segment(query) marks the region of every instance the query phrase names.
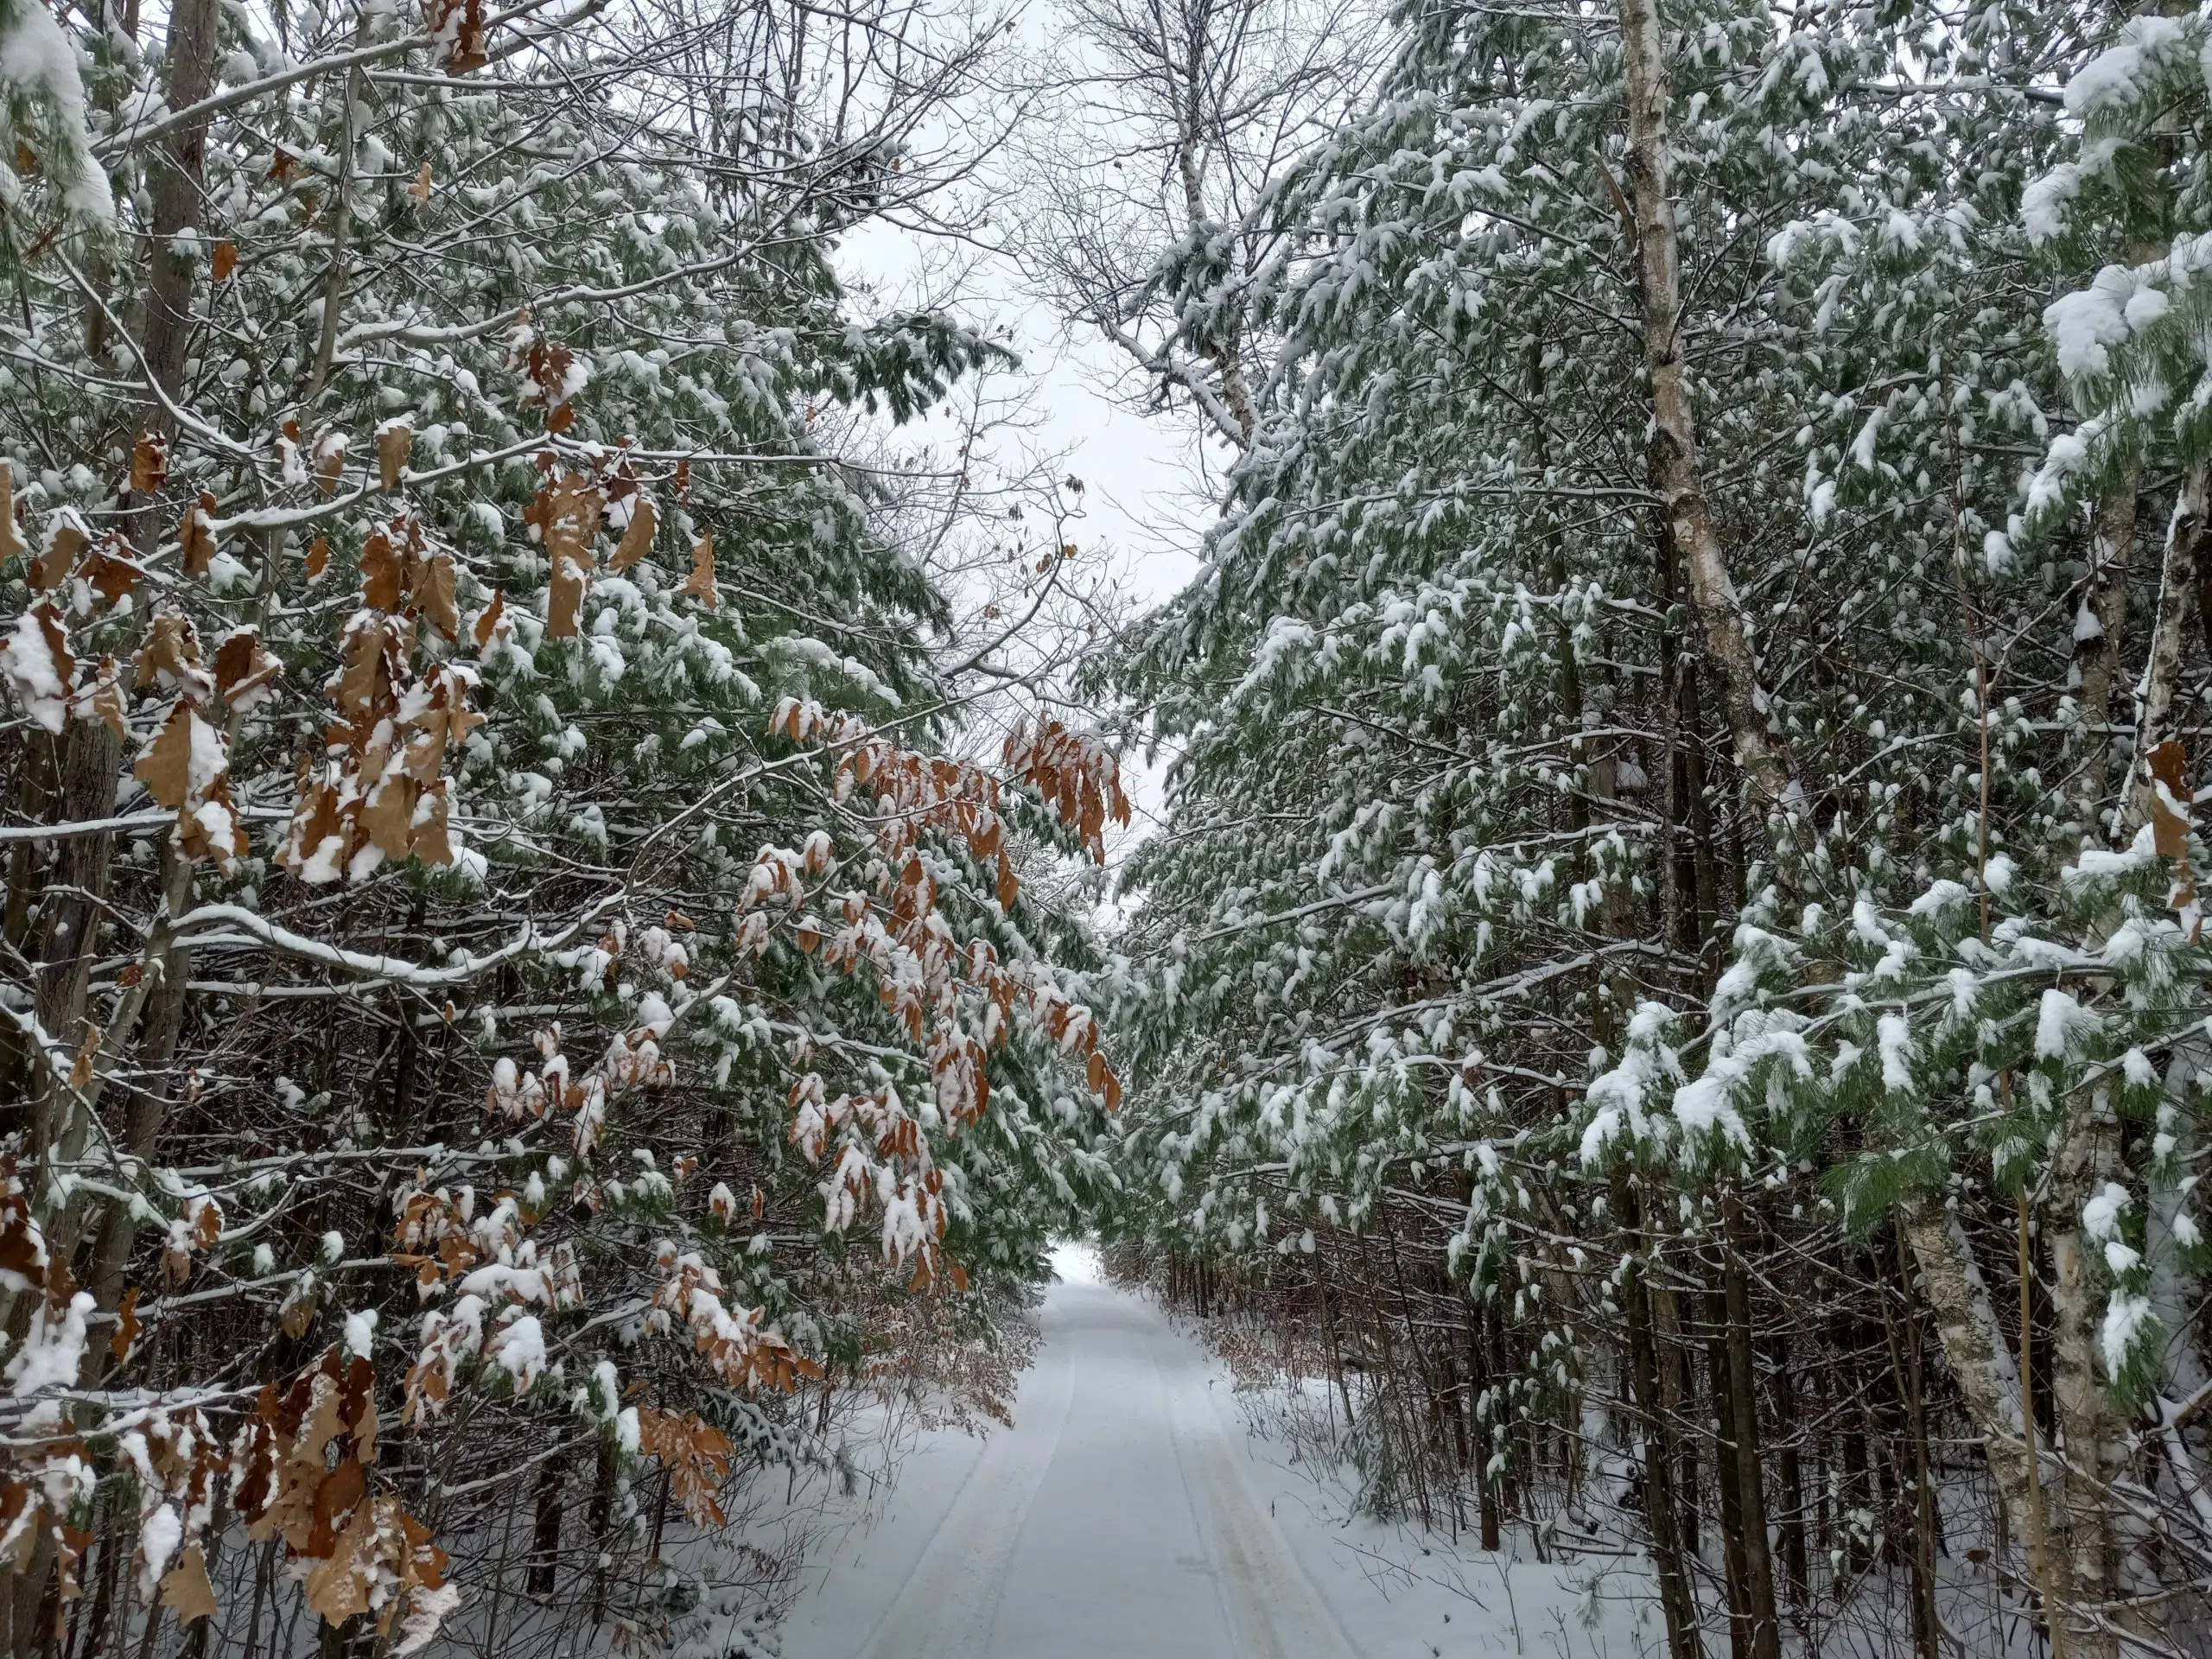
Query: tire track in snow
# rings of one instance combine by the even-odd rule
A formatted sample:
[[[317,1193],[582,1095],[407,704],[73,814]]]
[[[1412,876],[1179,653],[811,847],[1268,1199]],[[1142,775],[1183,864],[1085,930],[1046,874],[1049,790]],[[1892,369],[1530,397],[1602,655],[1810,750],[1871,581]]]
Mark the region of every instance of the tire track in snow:
[[[1003,1581],[1024,1522],[1056,1452],[1071,1408],[1075,1381],[1073,1358],[1063,1347],[1056,1359],[1049,1338],[1038,1370],[1055,1372],[1043,1422],[1035,1418],[993,1433],[901,1588],[859,1650],[858,1659],[978,1659],[985,1653]]]
[[[1353,1659],[1354,1649],[1341,1624],[1295,1556],[1271,1515],[1262,1508],[1236,1465],[1227,1435],[1205,1387],[1206,1371],[1185,1359],[1179,1368],[1196,1376],[1196,1388],[1169,1387],[1162,1365],[1163,1392],[1185,1492],[1217,1568],[1216,1579],[1239,1659]],[[1188,1341],[1162,1321],[1162,1341],[1180,1346]]]

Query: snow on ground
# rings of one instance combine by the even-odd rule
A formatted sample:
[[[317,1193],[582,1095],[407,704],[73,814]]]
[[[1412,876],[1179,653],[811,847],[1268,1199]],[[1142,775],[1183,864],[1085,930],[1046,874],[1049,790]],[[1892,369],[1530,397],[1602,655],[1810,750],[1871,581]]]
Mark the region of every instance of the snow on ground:
[[[1342,1489],[1293,1467],[1275,1443],[1249,1433],[1224,1369],[1147,1300],[1105,1284],[1089,1251],[1069,1246],[1054,1257],[1059,1277],[1040,1313],[1046,1344],[1015,1402],[1015,1425],[980,1441],[952,1432],[925,1437],[906,1463],[888,1500],[868,1508],[853,1499],[785,1630],[785,1659],[1439,1659],[1445,1655],[1631,1659],[1664,1649],[1657,1620],[1632,1567],[1537,1565],[1344,1517]]]

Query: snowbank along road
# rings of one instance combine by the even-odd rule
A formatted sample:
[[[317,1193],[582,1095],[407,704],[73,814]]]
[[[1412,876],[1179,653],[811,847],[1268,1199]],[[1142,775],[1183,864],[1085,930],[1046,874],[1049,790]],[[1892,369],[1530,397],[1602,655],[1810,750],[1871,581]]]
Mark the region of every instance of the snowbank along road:
[[[1242,1429],[1225,1426],[1209,1392],[1213,1376],[1203,1356],[1147,1302],[1099,1283],[1056,1284],[1041,1314],[1046,1346],[1017,1397],[1014,1427],[995,1429],[961,1477],[944,1465],[919,1468],[898,1499],[898,1525],[861,1544],[860,1559],[837,1561],[823,1590],[799,1610],[787,1634],[787,1659],[1351,1659],[1351,1646],[1243,1473]]]

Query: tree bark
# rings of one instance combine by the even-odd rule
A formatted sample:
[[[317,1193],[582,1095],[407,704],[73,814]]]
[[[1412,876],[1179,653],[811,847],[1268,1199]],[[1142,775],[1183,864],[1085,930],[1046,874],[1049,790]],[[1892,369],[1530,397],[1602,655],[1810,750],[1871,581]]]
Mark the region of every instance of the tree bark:
[[[2080,1611],[2107,1600],[2112,1593],[2114,1541],[2111,1481],[2119,1471],[2118,1422],[2097,1370],[2101,1295],[2090,1268],[2081,1222],[2084,1206],[2117,1172],[2120,1127],[2105,1086],[2078,1089],[2069,1103],[2068,1120],[2052,1171],[2048,1236],[2053,1316],[2052,1393],[2063,1461],[2066,1555],[2070,1596],[2057,1611],[2069,1620],[2067,1649],[2082,1659],[2116,1659],[2119,1638],[2110,1625]]]
[[[1695,1600],[1677,1526],[1678,1509],[1674,1484],[1675,1452],[1660,1380],[1660,1360],[1654,1338],[1641,1249],[1624,1260],[1621,1290],[1628,1328],[1631,1389],[1644,1428],[1643,1468],[1646,1519],[1668,1637],[1669,1659],[1704,1659]],[[1612,1180],[1613,1206],[1640,1246],[1643,1243],[1638,1200],[1624,1166],[1616,1171]]]
[[[1658,0],[1620,0],[1629,125],[1627,166],[1634,213],[1647,365],[1655,425],[1650,450],[1652,474],[1704,627],[1707,652],[1719,670],[1736,759],[1762,807],[1795,809],[1791,762],[1782,740],[1770,731],[1770,703],[1761,678],[1751,625],[1734,585],[1724,547],[1704,496],[1694,406],[1683,365],[1679,236],[1670,191],[1672,156],[1668,126],[1670,94]]]
[[[1741,1515],[1745,1591],[1752,1659],[1780,1659],[1780,1638],[1758,1412],[1756,1360],[1752,1338],[1751,1295],[1745,1255],[1748,1231],[1740,1194],[1731,1185],[1723,1196],[1725,1238],[1723,1276],[1728,1364],[1738,1501]]]
[[[2122,658],[2121,641],[2127,613],[2127,587],[2136,521],[2136,480],[2132,469],[2126,480],[2100,505],[2092,537],[2092,569],[2075,628],[2075,666],[2080,677],[2078,703],[2085,740],[2075,786],[2075,810],[2085,845],[2103,846],[2107,829],[2102,818],[2111,797],[2113,691]]]

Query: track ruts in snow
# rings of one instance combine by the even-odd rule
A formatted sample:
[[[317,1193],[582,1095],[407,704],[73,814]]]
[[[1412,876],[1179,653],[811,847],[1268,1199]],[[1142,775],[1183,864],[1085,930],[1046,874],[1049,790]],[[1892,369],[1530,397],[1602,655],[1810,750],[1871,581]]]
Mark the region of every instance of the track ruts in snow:
[[[957,1490],[897,1593],[857,1647],[802,1617],[790,1632],[791,1659],[1351,1659],[1352,1647],[1238,1468],[1238,1454],[1210,1395],[1206,1360],[1147,1302],[1096,1283],[1055,1286],[1044,1313],[1045,1349],[1016,1400],[1014,1427],[996,1430]],[[823,1597],[833,1603],[841,1591],[835,1571]]]

